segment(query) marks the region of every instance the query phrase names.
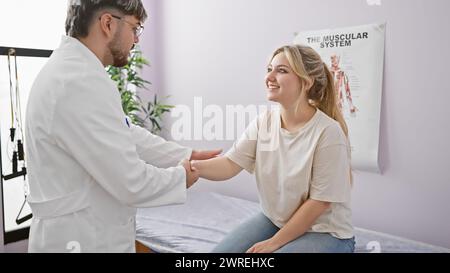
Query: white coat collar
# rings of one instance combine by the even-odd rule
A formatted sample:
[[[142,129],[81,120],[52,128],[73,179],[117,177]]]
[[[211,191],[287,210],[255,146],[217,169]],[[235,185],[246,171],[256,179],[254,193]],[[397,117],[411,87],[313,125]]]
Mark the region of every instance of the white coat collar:
[[[93,68],[100,70],[105,71],[105,67],[104,66],[98,57],[87,47],[77,39],[72,37],[63,35],[61,41],[60,48],[58,48],[62,50],[67,49],[77,50],[75,51],[78,52],[82,54]]]

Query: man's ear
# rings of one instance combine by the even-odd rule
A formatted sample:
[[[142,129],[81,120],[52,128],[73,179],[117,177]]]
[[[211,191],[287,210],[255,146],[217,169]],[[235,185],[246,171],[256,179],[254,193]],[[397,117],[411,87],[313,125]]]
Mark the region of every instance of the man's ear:
[[[109,38],[113,36],[113,28],[115,27],[114,25],[113,18],[110,14],[106,13],[102,15],[101,15],[99,19],[100,28],[102,32],[103,33]]]

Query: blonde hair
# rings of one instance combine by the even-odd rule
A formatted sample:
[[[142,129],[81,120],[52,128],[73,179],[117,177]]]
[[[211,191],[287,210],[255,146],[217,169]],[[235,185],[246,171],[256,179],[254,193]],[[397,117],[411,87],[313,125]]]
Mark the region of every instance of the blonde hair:
[[[334,79],[327,65],[322,60],[319,54],[313,48],[303,45],[287,45],[277,49],[273,54],[271,60],[280,53],[284,53],[293,71],[299,78],[301,83],[302,89],[299,94],[303,92],[307,92],[307,98],[312,106],[316,107],[330,117],[338,122],[347,138],[348,146],[350,147],[348,132],[348,128],[341,111],[337,104],[337,94],[334,83]],[[353,182],[353,176],[350,166],[350,181]],[[349,152],[349,158],[351,158],[350,151]]]
[[[303,88],[302,92],[307,92],[307,97],[312,105],[316,107],[333,119],[339,123],[344,133],[348,138],[348,128],[341,111],[337,104],[337,100],[333,77],[328,67],[322,60],[319,54],[310,47],[302,45],[287,45],[276,50],[273,54],[271,60],[280,53],[284,53],[293,71],[300,79]]]

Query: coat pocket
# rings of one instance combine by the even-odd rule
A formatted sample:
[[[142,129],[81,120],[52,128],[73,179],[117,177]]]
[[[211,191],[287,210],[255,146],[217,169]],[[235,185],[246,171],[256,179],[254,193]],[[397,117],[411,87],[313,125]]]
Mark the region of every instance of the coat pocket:
[[[135,229],[136,231],[135,222],[135,216],[129,218],[126,222],[114,225],[107,226],[107,231],[106,233],[108,238],[106,239],[108,242],[108,252],[121,253],[130,253],[135,252]]]

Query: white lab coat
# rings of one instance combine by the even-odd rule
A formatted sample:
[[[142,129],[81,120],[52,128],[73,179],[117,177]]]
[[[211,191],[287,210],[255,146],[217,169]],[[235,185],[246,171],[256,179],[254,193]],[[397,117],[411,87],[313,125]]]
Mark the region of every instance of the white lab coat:
[[[33,213],[29,243],[29,252],[134,252],[135,228],[135,208],[166,205],[185,202],[186,197],[186,174],[183,166],[177,166],[180,161],[190,157],[192,150],[164,140],[143,129],[127,123],[122,109],[120,96],[114,83],[109,77],[99,59],[86,47],[76,39],[63,36],[61,45],[53,54],[34,82],[29,98],[26,121],[26,136],[30,194],[27,199]]]

